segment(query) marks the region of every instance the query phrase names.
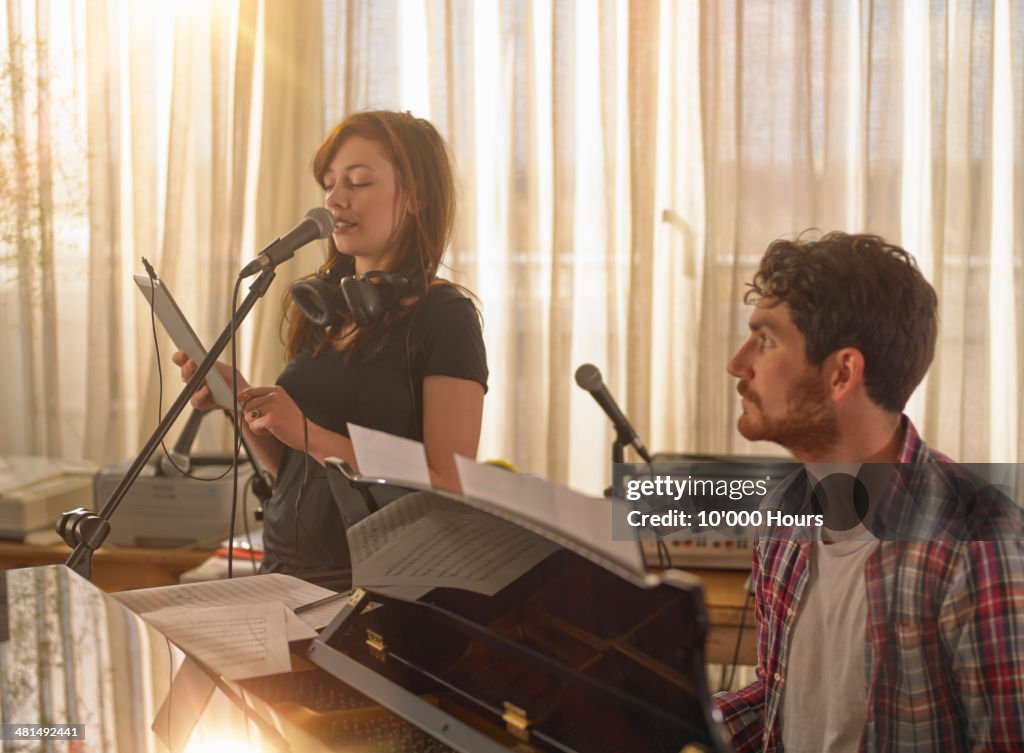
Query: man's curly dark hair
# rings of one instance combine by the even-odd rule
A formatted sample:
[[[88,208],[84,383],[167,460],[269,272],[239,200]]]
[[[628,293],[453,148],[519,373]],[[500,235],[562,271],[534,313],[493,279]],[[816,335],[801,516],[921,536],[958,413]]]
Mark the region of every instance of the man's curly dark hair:
[[[864,355],[865,383],[869,397],[885,410],[901,412],[913,391],[922,380],[932,360],[937,336],[937,298],[934,290],[921,273],[913,257],[907,251],[873,235],[831,232],[816,240],[775,240],[768,248],[743,300],[748,303],[763,301],[765,305],[788,304],[794,324],[806,338],[806,357],[811,364],[820,365],[828,355],[844,347],[855,347]]]

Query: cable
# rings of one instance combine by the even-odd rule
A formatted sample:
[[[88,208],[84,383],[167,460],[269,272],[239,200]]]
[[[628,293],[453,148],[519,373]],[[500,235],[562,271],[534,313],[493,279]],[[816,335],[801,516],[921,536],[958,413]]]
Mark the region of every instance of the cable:
[[[153,294],[149,297],[150,309],[151,329],[156,359],[158,382],[158,399],[157,403],[158,417],[158,423],[162,420],[163,382],[161,356],[156,326],[155,303],[158,279],[154,269],[146,258],[142,256],[141,260],[151,283]],[[216,481],[224,478],[231,470],[227,468],[224,473],[213,477],[196,476],[177,465],[173,457],[166,447],[165,442],[161,438],[160,445],[166,458],[173,467],[184,476],[196,480],[205,482]]]
[[[298,536],[300,527],[309,540],[316,543],[322,554],[330,561],[334,561],[333,553],[323,543],[319,538],[314,536],[305,525],[299,515],[301,502],[310,479],[309,466],[308,418],[300,408],[303,419],[303,433],[304,437],[303,454],[303,476],[294,505],[295,525],[293,532],[293,553],[298,551]]]
[[[243,278],[239,275],[236,279],[233,288],[231,300],[230,355],[230,365],[232,376],[232,383],[233,443],[234,447],[232,469],[232,502],[230,514],[228,544],[228,579],[233,578],[233,559],[235,522],[237,513],[238,489],[238,465],[237,460],[241,445],[241,428],[240,423],[242,419],[239,412],[238,397],[238,381],[236,343],[237,313],[237,302],[239,289]]]
[[[659,566],[664,570],[666,564],[668,568],[672,568],[673,564],[670,552],[663,539],[659,536],[656,540],[659,562]]]
[[[299,527],[302,526],[304,532],[313,539],[309,532],[301,522],[299,515],[300,504],[309,478],[309,463],[308,422],[305,413],[300,409],[303,420],[303,477],[294,504],[295,525],[293,529],[293,553],[298,553],[298,547]]]
[[[257,478],[258,471],[254,468],[254,475],[250,477],[249,481],[244,488],[242,496],[242,518],[244,534],[250,555],[250,559],[254,575],[258,573],[256,563],[255,554],[248,522],[247,501],[250,490],[252,489]]]
[[[417,398],[413,373],[411,357],[411,338],[416,317],[419,312],[421,305],[429,294],[429,289],[426,294],[415,303],[410,319],[405,339],[405,350],[407,373],[407,378],[413,415],[415,437],[422,441],[423,438],[422,413],[419,409],[420,402]]]

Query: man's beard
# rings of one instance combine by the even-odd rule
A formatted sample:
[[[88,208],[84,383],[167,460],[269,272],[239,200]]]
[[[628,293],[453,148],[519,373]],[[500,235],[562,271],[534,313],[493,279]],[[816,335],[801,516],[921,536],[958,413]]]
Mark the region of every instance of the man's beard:
[[[838,422],[828,401],[828,391],[817,376],[811,376],[790,388],[787,398],[787,410],[784,416],[768,416],[764,414],[760,396],[750,391],[745,381],[738,386],[740,394],[757,408],[757,416],[746,413],[738,419],[738,429],[743,437],[752,441],[763,440],[775,442],[798,456],[815,456],[831,448],[838,442],[839,434]]]

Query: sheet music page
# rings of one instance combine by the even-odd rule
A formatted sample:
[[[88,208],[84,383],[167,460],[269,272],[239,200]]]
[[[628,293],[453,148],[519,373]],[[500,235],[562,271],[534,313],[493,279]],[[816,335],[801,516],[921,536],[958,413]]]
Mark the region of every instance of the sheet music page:
[[[613,538],[613,506],[621,502],[612,499],[589,497],[557,484],[554,488],[554,505],[558,511],[557,519],[560,526],[566,526],[567,535],[572,534],[574,538],[637,574],[642,574],[646,571],[641,549],[638,540],[617,540]]]
[[[347,531],[351,559],[354,566],[364,561],[396,539],[405,535],[406,529],[431,512],[439,509],[444,510],[461,509],[460,505],[442,497],[420,492],[413,492],[395,500],[358,522]]]
[[[580,545],[637,574],[645,572],[640,547],[636,541],[615,541],[612,536],[613,500],[591,497],[529,475],[514,473],[498,467],[485,465],[457,455],[455,459],[464,494],[469,498],[486,502],[518,518],[524,518],[537,524],[543,530],[548,530]]]
[[[280,602],[203,608],[183,607],[169,607],[142,615],[145,620],[153,625],[184,651],[228,679],[237,680],[291,671],[291,666],[285,630],[286,609]]]
[[[417,441],[347,423],[360,475],[367,477],[411,483],[430,488],[431,484],[425,451],[422,443]]]
[[[556,522],[558,511],[554,504],[553,491],[545,481],[535,485],[529,482],[541,480],[496,466],[483,464],[456,454],[455,461],[463,492],[466,496],[489,502],[514,514],[546,526]]]
[[[334,591],[314,585],[295,577],[276,573],[234,579],[142,589],[113,593],[109,594],[137,614],[144,614],[168,607],[178,606],[197,607],[213,607],[280,602],[290,610],[332,595]],[[288,614],[288,635],[298,635],[291,640],[299,640],[306,636],[302,629],[303,624],[318,630],[330,622],[330,615],[325,619],[326,610],[318,608],[298,615]]]
[[[555,544],[515,525],[475,510],[435,510],[408,527],[405,535],[392,541],[353,570],[353,583],[370,588],[377,586],[425,586],[458,588],[492,596],[529,570],[558,548]]]

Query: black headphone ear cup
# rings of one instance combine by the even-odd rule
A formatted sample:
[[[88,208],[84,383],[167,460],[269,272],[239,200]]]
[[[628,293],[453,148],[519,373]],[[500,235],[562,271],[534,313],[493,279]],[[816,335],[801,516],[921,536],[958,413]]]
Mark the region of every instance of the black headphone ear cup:
[[[339,325],[342,319],[341,310],[345,303],[338,287],[328,278],[317,276],[317,277],[299,281],[292,285],[291,292],[293,301],[311,323],[320,328]]]
[[[394,294],[394,298],[395,302],[399,301],[404,297],[414,292],[415,285],[413,280],[403,275],[394,275],[392,283]]]
[[[376,285],[366,280],[361,276],[348,276],[341,279],[340,288],[342,296],[355,324],[360,328],[369,325],[381,314],[379,302],[379,294],[376,290]]]
[[[342,278],[340,282],[341,295],[356,325],[362,327],[377,321],[403,297],[414,290],[414,282],[405,276],[385,272],[373,271],[361,276],[351,276]]]

